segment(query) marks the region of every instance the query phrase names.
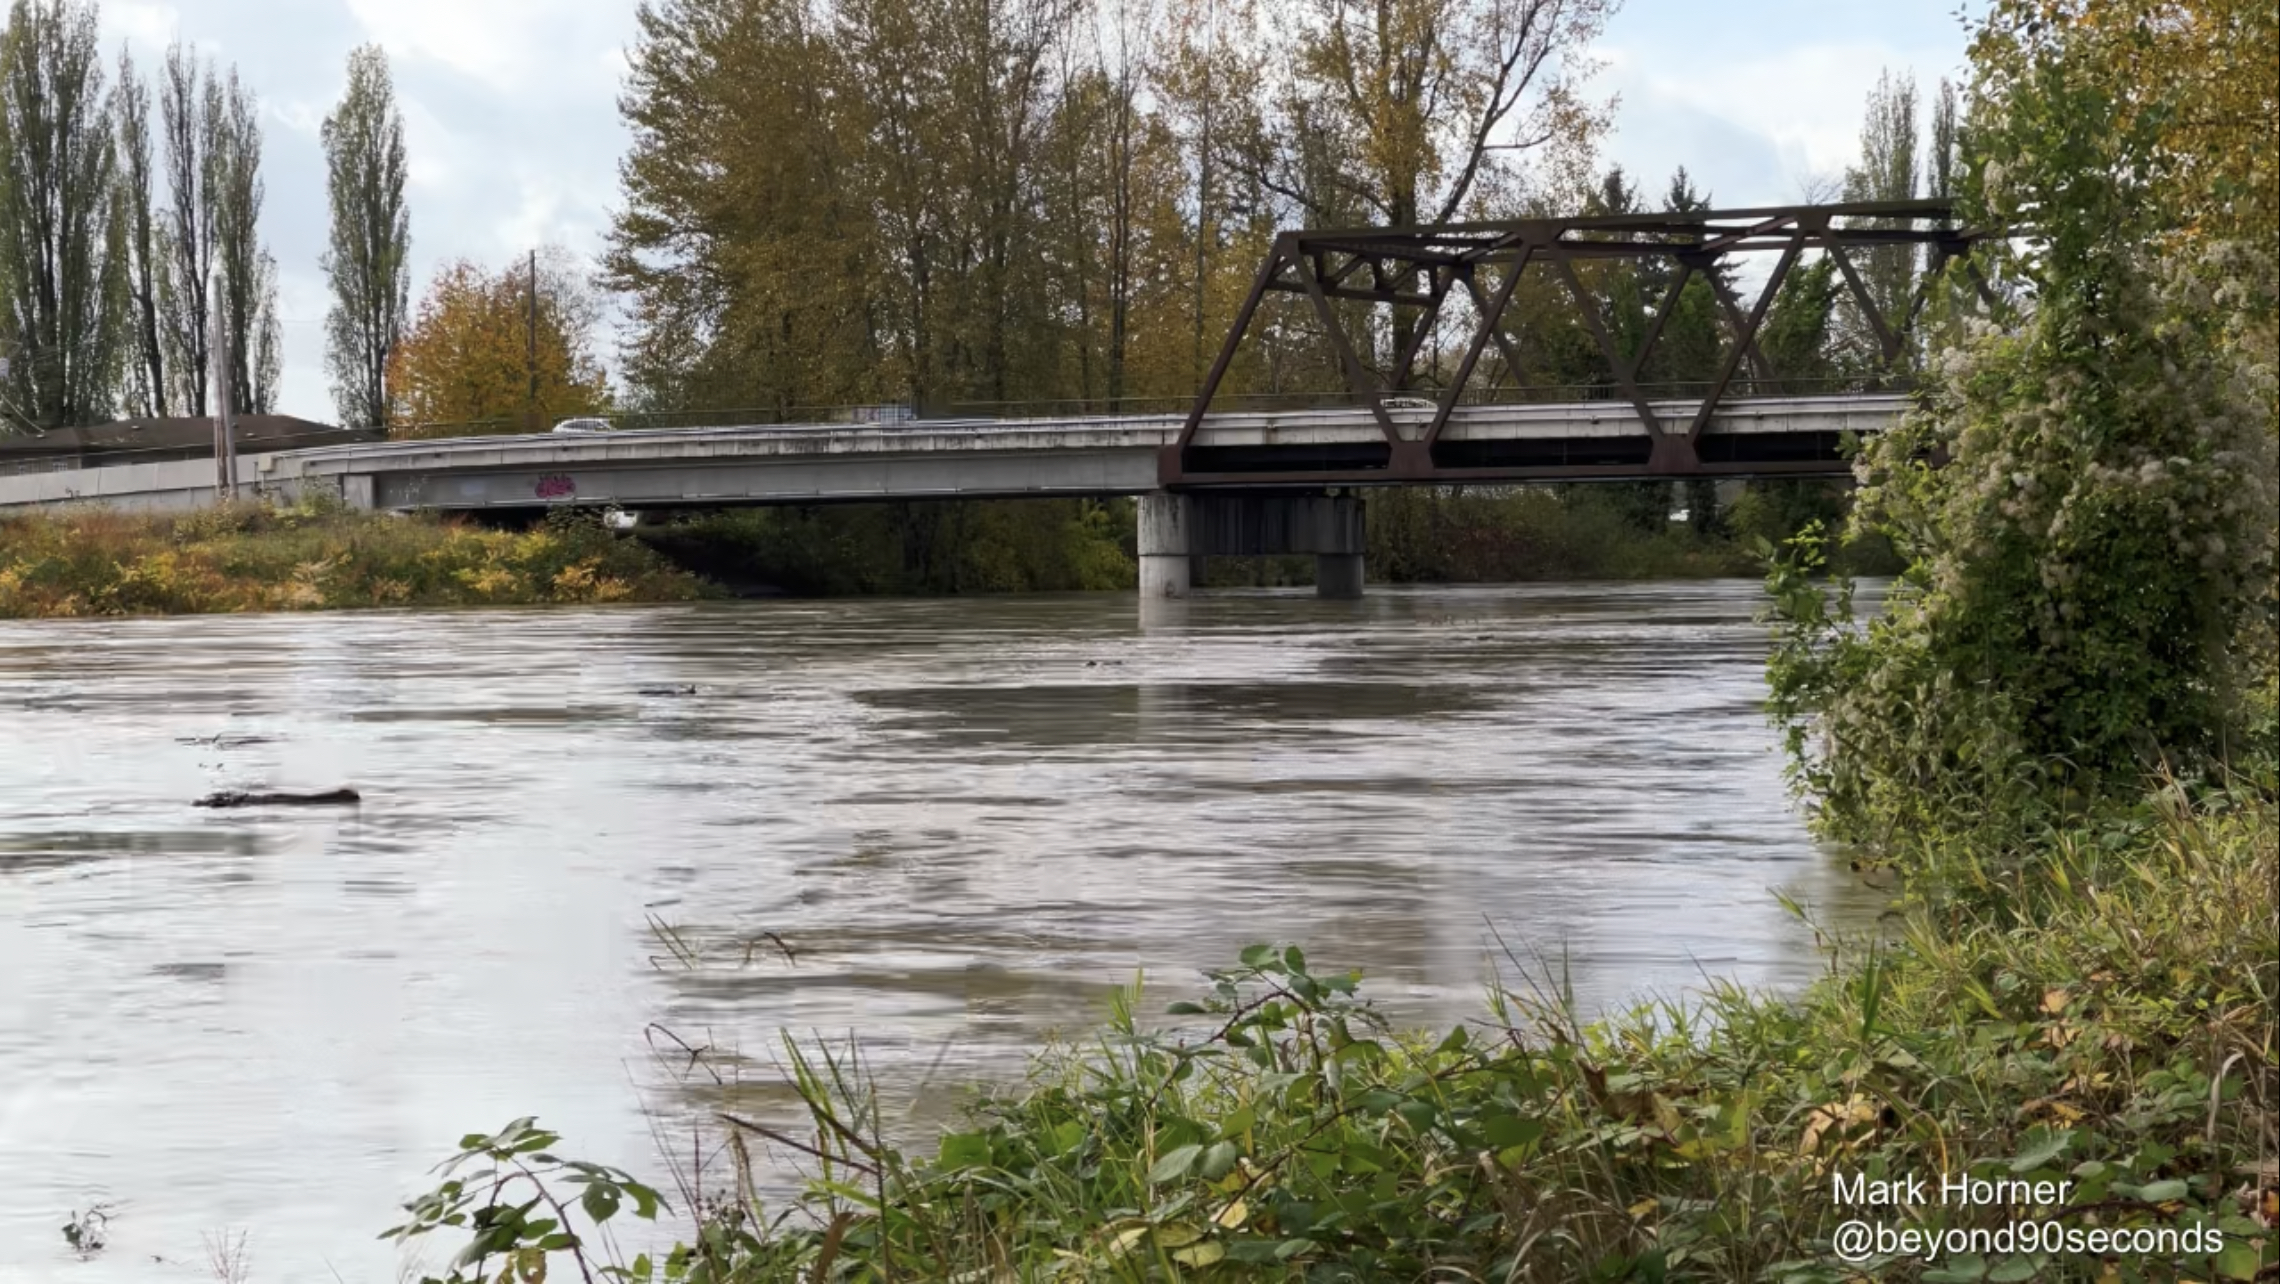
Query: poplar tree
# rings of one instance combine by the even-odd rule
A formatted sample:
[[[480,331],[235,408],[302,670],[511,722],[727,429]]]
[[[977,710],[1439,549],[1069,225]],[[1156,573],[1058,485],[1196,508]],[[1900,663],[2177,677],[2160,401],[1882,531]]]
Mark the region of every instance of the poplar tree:
[[[402,116],[396,105],[386,55],[377,45],[365,45],[349,54],[347,87],[338,106],[322,125],[321,138],[326,155],[331,219],[330,246],[322,263],[335,299],[326,319],[327,366],[339,415],[346,426],[383,427],[389,418],[386,370],[404,327],[409,295],[409,231],[404,192],[407,170]]]
[[[165,212],[165,270],[159,282],[161,344],[174,381],[173,399],[184,415],[208,414],[208,390],[212,369],[209,329],[211,316],[210,286],[214,262],[214,204],[210,194],[214,115],[208,106],[210,74],[195,53],[178,42],[168,48],[160,88],[160,120],[169,200]]]
[[[1846,172],[1842,198],[1848,202],[1913,200],[1921,193],[1923,171],[1919,147],[1918,94],[1912,74],[1895,77],[1887,70],[1869,94],[1861,132],[1861,162]],[[1895,331],[1907,315],[1922,263],[1917,245],[1902,243],[1846,252],[1861,285],[1858,291],[1848,290],[1840,301],[1838,316],[1840,339],[1857,365],[1874,370],[1885,365],[1882,338],[1869,314],[1870,309]],[[1902,226],[1904,220],[1862,219],[1866,227]]]
[[[256,101],[233,68],[225,78],[208,81],[207,109],[212,116],[209,197],[213,204],[214,257],[223,282],[222,315],[227,342],[232,410],[242,414],[265,414],[273,411],[282,355],[276,312],[277,272],[274,256],[261,244],[257,223],[265,192],[260,170],[262,144]]]
[[[150,95],[130,57],[122,50],[113,102],[116,121],[118,194],[125,216],[128,327],[131,331],[125,385],[126,399],[136,412],[164,418],[171,412],[164,347],[161,341],[161,289],[168,254],[163,221],[153,204],[156,180],[151,132]]]
[[[93,6],[80,0],[15,0],[0,45],[0,342],[8,359],[9,417],[44,429],[100,422],[110,417],[124,342],[124,226],[115,181],[115,157]]]

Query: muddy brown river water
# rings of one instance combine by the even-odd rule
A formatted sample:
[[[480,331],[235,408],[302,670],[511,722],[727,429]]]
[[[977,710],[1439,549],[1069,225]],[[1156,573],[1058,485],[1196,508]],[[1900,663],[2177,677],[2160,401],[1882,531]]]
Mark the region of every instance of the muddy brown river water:
[[[655,1027],[718,1049],[747,1109],[781,1109],[769,1069],[779,1031],[862,1036],[892,1097],[925,1119],[949,1110],[959,1084],[1014,1073],[1041,1038],[1095,1023],[1109,990],[1145,968],[1155,1008],[1252,940],[1298,940],[1322,963],[1350,964],[1407,1024],[1479,1015],[1498,939],[1566,976],[1586,1008],[1699,987],[1706,976],[1793,986],[1821,968],[1810,930],[1776,903],[1777,889],[1843,920],[1870,904],[1787,808],[1763,701],[1756,584],[1720,583],[1396,590],[1341,604],[1285,593],[1232,593],[1137,609],[1131,596],[710,604],[697,607],[0,623],[0,1282],[208,1279],[204,1241],[243,1234],[253,1280],[394,1281],[401,1263],[375,1236],[461,1134],[534,1113],[580,1155],[663,1177],[659,1153],[719,1099],[654,1054]],[[219,788],[322,789],[359,788],[360,807],[215,812],[189,805]],[[80,1263],[58,1233],[67,1215],[108,1206],[110,1247]]]

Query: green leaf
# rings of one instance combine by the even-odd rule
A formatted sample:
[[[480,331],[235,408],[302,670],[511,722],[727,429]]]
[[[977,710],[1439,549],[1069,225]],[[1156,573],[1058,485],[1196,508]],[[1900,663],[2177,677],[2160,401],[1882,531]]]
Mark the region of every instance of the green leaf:
[[[1199,1004],[1189,1001],[1176,1001],[1166,1005],[1166,1013],[1170,1015],[1196,1015],[1205,1013],[1206,1009]]]
[[[2184,1180],[2170,1179],[2135,1187],[2117,1184],[2116,1190],[2149,1203],[2158,1203],[2183,1199],[2188,1195],[2188,1185]]]
[[[590,1219],[598,1224],[608,1221],[618,1209],[621,1195],[613,1185],[597,1182],[587,1186],[580,1200],[581,1207]]]
[[[1433,1102],[1419,1099],[1403,1101],[1396,1109],[1396,1113],[1415,1131],[1424,1132],[1431,1128],[1438,1113]]]
[[[1491,1147],[1500,1151],[1510,1148],[1528,1145],[1541,1138],[1545,1127],[1538,1121],[1514,1115],[1494,1115],[1482,1120],[1480,1126]]]
[[[1952,1257],[1941,1267],[1926,1271],[1921,1277],[1925,1284],[1973,1284],[1986,1278],[1987,1268],[1984,1259],[1976,1255],[1965,1254]]]
[[[1254,944],[1243,949],[1239,956],[1241,964],[1248,968],[1256,968],[1273,959],[1275,951],[1273,946],[1266,944]]]
[[[1990,1269],[1985,1278],[1991,1283],[2014,1284],[2032,1279],[2038,1274],[2038,1268],[2032,1259],[2022,1256],[2012,1256]]]
[[[1230,1140],[1222,1140],[1207,1148],[1202,1154],[1200,1166],[1201,1175],[1207,1180],[1215,1181],[1224,1176],[1233,1166],[1240,1152],[1236,1143]]]
[[[1159,1158],[1148,1174],[1150,1184],[1161,1184],[1177,1180],[1186,1175],[1195,1164],[1204,1149],[1201,1144],[1188,1144],[1176,1148]]]
[[[978,1133],[954,1133],[943,1136],[940,1145],[938,1164],[943,1169],[953,1171],[966,1168],[987,1166],[991,1159],[991,1147],[988,1137]]]
[[[1082,1121],[1073,1119],[1064,1121],[1052,1127],[1047,1134],[1053,1156],[1064,1155],[1078,1148],[1090,1133]]]
[[[2229,1238],[2224,1248],[2211,1259],[2211,1266],[2216,1275],[2224,1279],[2250,1280],[2256,1276],[2260,1264],[2258,1250],[2245,1238]]]
[[[2013,1158],[2008,1165],[2013,1173],[2024,1173],[2046,1166],[2058,1158],[2070,1148],[2074,1139],[2074,1132],[2070,1130],[2046,1132],[2038,1128],[2030,1133],[2020,1154]]]
[[[642,1220],[654,1220],[657,1212],[664,1202],[662,1197],[654,1188],[633,1179],[621,1175],[619,1185],[623,1193],[632,1197],[635,1203],[635,1215]]]

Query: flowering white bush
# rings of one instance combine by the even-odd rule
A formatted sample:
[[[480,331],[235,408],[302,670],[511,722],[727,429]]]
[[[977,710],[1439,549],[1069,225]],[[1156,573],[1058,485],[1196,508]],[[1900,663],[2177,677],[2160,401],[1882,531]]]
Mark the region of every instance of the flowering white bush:
[[[1919,411],[1858,455],[1855,524],[1887,533],[1911,563],[1878,620],[1856,627],[1845,593],[1832,610],[1811,578],[1820,554],[1812,539],[1773,579],[1785,630],[1770,669],[1774,716],[1788,726],[1795,779],[1838,833],[1874,840],[1935,819],[2054,797],[2048,787],[2139,786],[2147,769],[2191,770],[2238,753],[2242,733],[2269,719],[2275,545],[2273,263],[2267,252],[2237,245],[2207,248],[2135,223],[2127,140],[2101,137],[2097,106],[2046,67],[1989,110],[1982,177],[2001,172],[1991,222],[2033,228],[2035,240],[2002,266],[2027,299],[2024,318],[2007,329],[1980,322],[1932,361]]]

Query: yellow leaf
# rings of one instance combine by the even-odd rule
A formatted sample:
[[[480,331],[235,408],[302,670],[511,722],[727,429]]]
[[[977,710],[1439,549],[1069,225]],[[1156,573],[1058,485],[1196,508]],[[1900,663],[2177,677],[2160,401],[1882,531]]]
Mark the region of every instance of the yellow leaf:
[[[1658,1201],[1651,1197],[1639,1201],[1625,1210],[1635,1219],[1643,1219],[1655,1211],[1658,1206]]]
[[[1239,1198],[1229,1203],[1213,1219],[1215,1224],[1226,1229],[1238,1229],[1247,1221],[1248,1209],[1246,1201]]]
[[[2040,1003],[2043,1012],[2054,1015],[2063,1011],[2069,1002],[2070,994],[2065,988],[2051,988],[2045,992]]]
[[[1217,1263],[1225,1257],[1225,1248],[1216,1242],[1203,1242],[1173,1253],[1173,1260],[1182,1265],[1197,1268],[1205,1267]]]
[[[1193,1243],[1202,1238],[1203,1232],[1198,1228],[1182,1223],[1175,1223],[1156,1228],[1154,1235],[1155,1242],[1160,1248],[1177,1249]]]
[[[1825,1136],[1832,1142],[1841,1142],[1847,1132],[1876,1122],[1879,1112],[1876,1104],[1867,1098],[1856,1094],[1844,1103],[1832,1103],[1814,1108],[1808,1115],[1806,1129],[1800,1144],[1801,1153],[1811,1153]]]
[[[1108,1251],[1112,1256],[1127,1252],[1149,1234],[1150,1228],[1144,1223],[1127,1226],[1113,1236],[1108,1246]]]

